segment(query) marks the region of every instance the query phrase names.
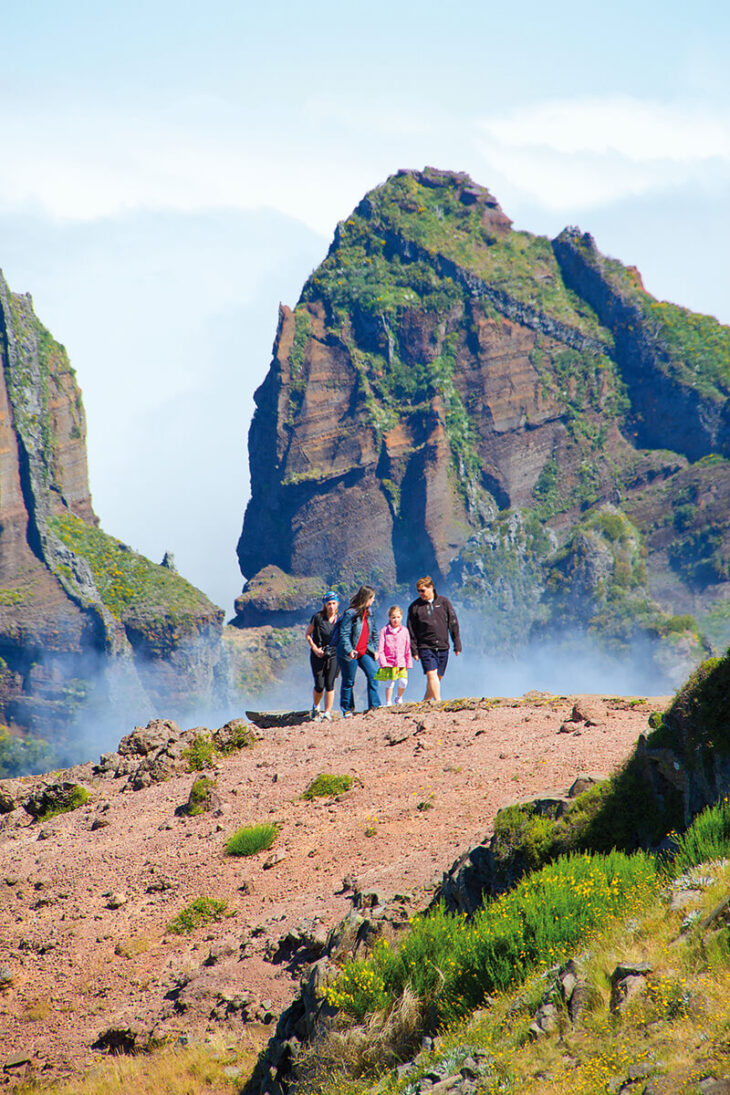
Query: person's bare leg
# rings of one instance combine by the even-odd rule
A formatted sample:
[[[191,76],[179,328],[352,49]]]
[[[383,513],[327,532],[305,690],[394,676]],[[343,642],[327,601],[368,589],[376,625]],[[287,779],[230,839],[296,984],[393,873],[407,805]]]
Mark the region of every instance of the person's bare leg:
[[[335,694],[334,689],[330,691],[325,691],[325,704],[324,709],[326,713],[332,712]]]
[[[427,683],[424,701],[440,701],[440,680],[437,669],[426,671],[426,679]]]
[[[322,691],[317,691],[315,688],[313,691],[313,706],[318,707],[322,697],[323,693]]]
[[[393,686],[392,682],[386,686],[385,693],[386,706],[390,706],[392,704]]]

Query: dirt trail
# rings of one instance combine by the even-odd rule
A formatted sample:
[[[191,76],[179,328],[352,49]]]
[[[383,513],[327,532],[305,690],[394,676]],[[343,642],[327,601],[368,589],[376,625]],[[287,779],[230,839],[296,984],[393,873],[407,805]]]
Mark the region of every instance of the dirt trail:
[[[408,892],[417,908],[426,904],[437,881],[458,855],[486,837],[500,806],[550,790],[566,791],[579,773],[606,776],[630,753],[652,710],[665,708],[667,699],[590,698],[602,713],[599,726],[580,722],[561,732],[577,698],[530,694],[522,699],[452,703],[441,709],[412,705],[348,719],[259,731],[260,741],[216,765],[221,811],[190,818],[175,816],[175,809],[186,801],[194,775],[176,777],[136,792],[121,792],[122,780],[97,779],[88,784],[94,797],[88,805],[39,826],[20,809],[6,816],[0,829],[0,966],[9,969],[13,983],[0,994],[0,1062],[22,1051],[48,1076],[81,1072],[96,1057],[90,1043],[115,1019],[131,1019],[162,1037],[204,1037],[215,1029],[240,1034],[244,1018],[279,1012],[294,996],[301,972],[270,960],[280,936],[304,918],[317,919],[321,930],[330,929],[352,906],[343,878],[387,895]],[[165,933],[166,924],[189,902],[202,895],[225,900],[234,916],[183,937]],[[223,856],[224,840],[243,824],[277,820],[282,828],[272,850],[244,860]],[[336,800],[303,801],[300,794],[320,771],[354,776],[355,786]],[[185,978],[193,978],[181,1003],[174,998]],[[221,952],[214,965],[202,965],[216,945]],[[279,862],[265,870],[272,853],[284,854]],[[118,908],[109,908],[113,893],[124,898]],[[109,824],[92,831],[92,822],[100,817]],[[243,994],[249,1008],[236,1011]]]

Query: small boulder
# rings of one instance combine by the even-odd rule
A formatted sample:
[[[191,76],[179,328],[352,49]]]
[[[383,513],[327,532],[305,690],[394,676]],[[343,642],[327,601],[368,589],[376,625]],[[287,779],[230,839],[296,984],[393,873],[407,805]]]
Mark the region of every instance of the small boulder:
[[[0,815],[12,812],[16,807],[16,801],[8,788],[0,784]]]
[[[606,720],[606,713],[603,704],[599,701],[590,697],[584,697],[577,700],[573,707],[571,718],[572,722],[583,722],[587,726],[595,726],[602,725]]]
[[[206,776],[199,776],[192,784],[187,803],[178,808],[178,813],[194,816],[207,812],[219,811],[223,802],[216,791],[216,780]]]
[[[29,1052],[22,1050],[13,1054],[4,1061],[3,1068],[3,1072],[11,1072],[32,1064],[32,1057]]]
[[[211,944],[209,953],[203,965],[210,966],[215,965],[221,961],[239,954],[241,948],[238,938],[232,934],[225,936]]]
[[[118,752],[123,756],[133,755],[140,756],[145,756],[162,748],[172,741],[176,741],[181,735],[180,727],[173,720],[159,719],[152,719],[145,728],[137,727],[120,741]]]
[[[631,999],[643,992],[646,987],[646,980],[653,968],[647,963],[630,963],[626,962],[617,964],[611,976],[611,989],[610,1010],[615,1013],[621,1011]]]
[[[39,786],[23,803],[23,808],[35,820],[41,820],[47,817],[62,813],[69,812],[87,803],[91,797],[88,789],[77,783],[70,781],[59,781]]]
[[[235,718],[213,733],[212,739],[217,749],[223,753],[230,753],[255,744],[256,736],[251,724],[245,718]]]
[[[600,781],[598,778],[588,774],[581,774],[576,777],[567,794],[569,798],[574,798],[588,790]]]

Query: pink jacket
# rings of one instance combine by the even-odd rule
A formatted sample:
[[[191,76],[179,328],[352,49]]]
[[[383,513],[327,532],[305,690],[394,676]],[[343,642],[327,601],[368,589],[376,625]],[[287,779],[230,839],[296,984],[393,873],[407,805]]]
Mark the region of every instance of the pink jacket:
[[[382,667],[412,668],[412,662],[410,637],[407,627],[401,625],[396,629],[389,624],[381,629],[379,634],[378,657],[378,663]]]

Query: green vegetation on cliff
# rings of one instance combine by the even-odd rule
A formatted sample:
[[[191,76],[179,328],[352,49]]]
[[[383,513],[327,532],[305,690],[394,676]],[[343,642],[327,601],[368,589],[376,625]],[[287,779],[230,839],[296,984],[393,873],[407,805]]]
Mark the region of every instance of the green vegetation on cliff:
[[[591,307],[566,287],[548,239],[525,232],[507,230],[507,218],[492,222],[490,211],[498,204],[487,196],[487,205],[483,204],[485,192],[479,187],[464,188],[464,179],[447,173],[439,175],[442,185],[427,185],[425,172],[419,179],[414,173],[402,172],[371,192],[365,201],[345,224],[346,231],[358,231],[364,215],[373,223],[367,235],[369,241],[382,228],[386,237],[389,230],[398,233],[403,239],[412,240],[432,255],[440,254],[472,272],[495,289],[568,323],[587,336],[597,337],[611,345],[611,339],[601,327]],[[473,191],[476,200],[469,200]]]
[[[89,563],[101,601],[117,619],[127,622],[136,619],[149,621],[151,625],[157,620],[174,629],[192,629],[200,617],[210,616],[216,610],[202,593],[170,569],[153,563],[113,537],[69,514],[49,519],[49,526],[65,544]]]
[[[714,401],[723,402],[730,394],[730,327],[722,324],[714,317],[697,313],[673,303],[657,300],[644,289],[636,270],[599,253],[590,237],[573,233],[570,241],[587,262],[596,269],[623,301],[638,311],[634,322],[626,316],[622,321],[623,333],[628,333],[653,345],[667,363],[669,372],[678,380]]]

